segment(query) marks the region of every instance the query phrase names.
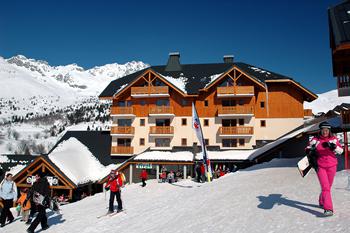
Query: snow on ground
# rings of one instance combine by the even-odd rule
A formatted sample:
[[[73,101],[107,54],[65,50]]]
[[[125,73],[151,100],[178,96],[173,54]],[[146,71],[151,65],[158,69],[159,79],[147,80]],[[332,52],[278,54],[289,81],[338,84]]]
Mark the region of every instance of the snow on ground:
[[[107,211],[108,200],[103,193],[92,196],[72,204],[62,206],[61,215],[49,213],[49,222],[51,226],[46,232],[77,232],[83,233],[124,232],[219,232],[297,232],[347,232],[350,227],[350,191],[346,190],[347,182],[347,173],[343,171],[337,173],[333,187],[333,198],[335,209],[335,216],[327,218],[322,217],[323,211],[317,206],[318,194],[320,189],[315,172],[311,172],[306,178],[301,178],[296,168],[296,159],[277,160],[242,171],[230,174],[218,179],[211,183],[199,184],[189,180],[182,181],[174,184],[159,183],[150,180],[145,188],[140,187],[140,184],[127,185],[123,190],[122,195],[123,205],[126,211],[111,217],[96,218]],[[27,226],[18,220],[2,229],[9,233],[24,232]]]
[[[325,112],[325,113],[337,106],[343,103],[350,103],[350,96],[344,97],[338,97],[338,92],[336,89],[320,94],[318,94],[318,98],[310,103],[308,102],[304,102],[304,108],[307,109],[312,109],[313,113],[316,114],[320,112]]]

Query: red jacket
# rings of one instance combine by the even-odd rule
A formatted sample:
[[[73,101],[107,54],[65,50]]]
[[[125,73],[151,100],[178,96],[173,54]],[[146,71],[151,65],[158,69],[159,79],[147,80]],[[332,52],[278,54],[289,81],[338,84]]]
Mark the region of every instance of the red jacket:
[[[123,182],[119,174],[116,178],[109,177],[108,181],[107,182],[106,187],[109,187],[112,192],[116,192],[120,190],[120,188],[123,184]]]
[[[201,168],[201,174],[204,175],[205,173],[205,167],[203,163],[200,168]]]
[[[145,170],[143,170],[140,175],[140,178],[143,179],[147,179],[148,177],[147,171]]]

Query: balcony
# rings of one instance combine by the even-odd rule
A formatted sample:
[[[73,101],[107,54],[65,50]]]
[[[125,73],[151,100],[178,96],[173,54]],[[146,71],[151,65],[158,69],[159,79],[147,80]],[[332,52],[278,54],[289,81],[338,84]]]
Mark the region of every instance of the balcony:
[[[217,97],[221,98],[228,97],[250,97],[254,96],[254,86],[230,86],[226,87],[217,87]]]
[[[114,136],[128,136],[133,137],[134,135],[134,131],[135,131],[134,127],[130,126],[112,126],[110,132],[111,135]]]
[[[172,126],[151,126],[150,128],[149,135],[152,136],[173,136],[174,132],[174,127]]]
[[[304,109],[304,118],[312,118],[313,116],[312,109]]]
[[[126,107],[112,106],[111,109],[111,114],[110,114],[111,116],[124,117],[135,117],[133,109],[133,107]]]
[[[143,87],[131,87],[131,96],[135,98],[155,97],[169,97],[169,90],[168,86],[147,86]]]
[[[229,116],[253,116],[254,114],[254,107],[250,106],[219,106],[218,111],[218,117]]]
[[[151,106],[149,110],[149,116],[174,116],[174,111],[172,106]]]
[[[111,155],[132,155],[134,152],[134,148],[130,146],[112,146],[111,149]]]
[[[234,127],[220,127],[219,130],[219,135],[223,137],[238,136],[252,136],[254,132],[253,127],[245,126],[238,126]]]

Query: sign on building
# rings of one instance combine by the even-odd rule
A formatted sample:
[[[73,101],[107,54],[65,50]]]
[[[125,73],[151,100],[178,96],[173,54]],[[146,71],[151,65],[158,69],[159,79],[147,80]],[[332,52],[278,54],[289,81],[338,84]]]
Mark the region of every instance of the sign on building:
[[[152,164],[136,164],[136,168],[141,169],[152,169]]]
[[[52,176],[46,176],[47,179],[49,184],[51,185],[49,186],[57,186],[58,184],[58,177]],[[35,176],[28,176],[26,180],[26,183],[29,184],[33,185],[33,184],[36,180]]]

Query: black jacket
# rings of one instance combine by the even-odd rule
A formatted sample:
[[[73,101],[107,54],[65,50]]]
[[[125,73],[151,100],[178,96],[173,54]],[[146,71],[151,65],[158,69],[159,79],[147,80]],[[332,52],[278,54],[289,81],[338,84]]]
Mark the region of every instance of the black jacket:
[[[49,196],[50,193],[49,184],[46,178],[44,177],[45,178],[40,178],[39,180],[35,182],[29,192],[29,195],[27,196],[32,197],[35,191],[46,197]]]

